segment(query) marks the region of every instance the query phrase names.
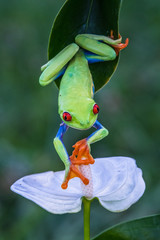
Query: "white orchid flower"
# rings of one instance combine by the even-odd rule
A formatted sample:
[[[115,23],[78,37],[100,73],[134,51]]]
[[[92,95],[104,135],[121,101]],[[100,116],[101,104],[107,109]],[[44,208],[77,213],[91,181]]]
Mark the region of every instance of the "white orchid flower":
[[[145,184],[142,175],[142,171],[137,167],[134,159],[126,157],[110,157],[108,158],[99,158],[95,159],[95,163],[92,165],[81,165],[81,171],[85,177],[87,177],[90,181],[88,185],[84,185],[79,178],[74,178],[70,180],[68,188],[64,190],[60,187],[63,181],[64,171],[55,172],[51,171],[26,176],[18,180],[11,186],[11,190],[34,202],[49,212],[56,214],[73,213],[77,212],[81,210],[82,198],[85,197],[90,200],[97,197],[103,207],[112,212],[118,212],[126,210],[133,204],[143,195],[145,188]]]

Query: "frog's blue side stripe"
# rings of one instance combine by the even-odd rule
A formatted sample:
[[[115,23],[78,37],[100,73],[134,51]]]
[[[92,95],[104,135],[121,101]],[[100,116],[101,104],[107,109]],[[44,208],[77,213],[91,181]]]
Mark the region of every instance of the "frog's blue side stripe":
[[[62,69],[58,74],[54,80],[55,80],[64,74],[67,67],[67,66],[63,67]]]
[[[91,63],[102,62],[105,60],[97,59],[96,57],[97,55],[86,50],[84,51],[85,55],[85,56],[89,64]],[[54,79],[54,81],[64,74],[68,65],[68,63],[66,66],[62,68],[62,69],[57,75]]]
[[[86,50],[84,50],[84,52],[85,56],[88,61],[89,65],[90,63],[103,62],[104,60],[96,58],[97,56],[97,55]]]
[[[93,81],[92,82],[92,86],[93,96],[95,92],[95,87]]]
[[[93,80],[92,81],[92,90],[93,94],[92,99],[93,97],[95,92],[95,88]]]

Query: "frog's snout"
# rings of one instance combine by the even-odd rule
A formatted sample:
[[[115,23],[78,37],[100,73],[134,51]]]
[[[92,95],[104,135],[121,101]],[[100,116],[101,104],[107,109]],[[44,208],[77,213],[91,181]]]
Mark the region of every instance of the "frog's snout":
[[[80,121],[80,125],[82,129],[87,129],[91,127],[92,125],[90,121],[88,120],[84,121]]]
[[[80,121],[80,125],[83,126],[89,125],[90,121],[88,120],[86,121]]]

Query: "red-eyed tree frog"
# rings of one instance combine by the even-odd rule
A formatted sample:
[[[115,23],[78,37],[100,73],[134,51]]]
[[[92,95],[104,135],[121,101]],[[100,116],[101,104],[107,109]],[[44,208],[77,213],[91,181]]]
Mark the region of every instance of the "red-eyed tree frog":
[[[65,174],[64,181],[62,185],[63,189],[67,188],[69,179],[76,175],[83,181],[84,185],[89,183],[88,179],[84,177],[77,167],[78,165],[85,164],[94,163],[94,160],[90,154],[90,144],[100,140],[108,135],[108,130],[99,123],[97,119],[99,110],[99,106],[95,102],[93,98],[94,96],[94,85],[88,63],[92,63],[102,61],[111,61],[115,59],[121,49],[126,47],[128,44],[128,38],[124,44],[121,43],[121,35],[118,39],[114,40],[112,32],[110,37],[100,36],[102,35],[84,34],[80,34],[75,38],[75,42],[63,49],[63,50],[47,63],[41,67],[42,73],[39,79],[40,84],[44,86],[50,83],[56,79],[61,75],[63,75],[60,85],[58,101],[59,113],[60,117],[62,120],[59,130],[53,142],[56,150],[58,154],[65,166]],[[69,157],[63,142],[63,136],[69,127],[75,128],[81,130],[92,128],[98,129],[85,139],[82,140],[76,143],[75,148],[71,157]]]

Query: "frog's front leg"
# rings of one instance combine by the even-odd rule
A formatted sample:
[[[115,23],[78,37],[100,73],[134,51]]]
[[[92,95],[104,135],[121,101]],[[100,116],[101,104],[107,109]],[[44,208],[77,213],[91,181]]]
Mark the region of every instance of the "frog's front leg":
[[[75,148],[71,157],[71,162],[76,165],[85,165],[92,164],[94,163],[94,159],[92,157],[90,153],[90,144],[91,144],[100,140],[107,136],[109,132],[108,131],[108,130],[101,125],[98,121],[96,121],[93,126],[93,127],[97,129],[97,131],[93,132],[90,136],[85,139],[83,139],[77,142],[73,147]]]
[[[97,131],[96,131],[89,136],[88,138],[78,141],[73,147],[75,148],[72,154],[72,156],[70,156],[71,164],[69,173],[67,176],[67,177],[63,183],[62,186],[63,189],[67,188],[69,180],[74,177],[79,177],[83,182],[86,186],[89,182],[89,180],[88,179],[84,177],[79,168],[79,165],[85,165],[92,164],[95,162],[90,153],[90,144],[100,140],[106,136],[108,135],[108,130],[103,127],[97,120],[93,126],[93,127],[97,129]]]
[[[65,72],[66,66],[66,65],[73,57],[77,52],[79,50],[79,46],[77,44],[73,43],[66,47],[59,53],[53,58],[51,60],[41,67],[41,71],[43,71],[39,79],[39,83],[43,86],[45,86],[50,83],[56,79]]]
[[[81,47],[88,51],[85,51],[85,55],[88,60],[89,64],[90,63],[101,61],[110,61],[115,59],[121,49],[125,48],[128,44],[128,40],[127,38],[125,44],[121,43],[122,39],[120,35],[119,38],[114,40],[113,33],[111,30],[111,35],[112,36],[108,37],[102,35],[86,34],[80,34],[75,38],[75,42]]]
[[[59,156],[63,162],[65,166],[65,175],[64,180],[65,180],[69,172],[70,166],[70,159],[66,149],[63,142],[63,137],[64,133],[68,130],[68,126],[64,123],[63,122],[60,126],[60,127],[56,136],[53,141],[54,145],[55,148]]]
[[[94,132],[87,138],[87,142],[89,145],[98,141],[102,139],[108,135],[109,133],[107,129],[105,128],[96,120],[96,121],[93,126],[93,127],[97,129],[98,130]]]
[[[73,164],[72,161],[72,157],[70,160],[70,158],[65,147],[63,143],[63,137],[64,133],[68,130],[68,126],[64,123],[62,123],[55,138],[53,142],[56,150],[59,156],[63,162],[65,166],[65,173],[64,180],[61,186],[64,190],[65,189],[68,187],[68,183],[71,178],[75,177],[79,177],[84,183],[84,184],[88,184],[89,182],[89,180],[83,176],[83,175],[80,171],[77,165]]]

